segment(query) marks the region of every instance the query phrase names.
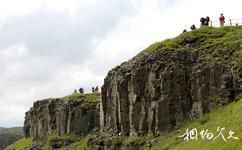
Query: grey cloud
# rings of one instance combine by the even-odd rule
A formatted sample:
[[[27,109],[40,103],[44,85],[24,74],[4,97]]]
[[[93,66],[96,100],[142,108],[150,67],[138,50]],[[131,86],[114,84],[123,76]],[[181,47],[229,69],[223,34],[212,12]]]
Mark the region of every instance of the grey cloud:
[[[96,5],[85,7],[81,6],[74,14],[68,14],[68,12],[56,12],[43,8],[26,15],[15,17],[11,17],[1,24],[0,29],[0,54],[3,59],[0,59],[0,102],[2,102],[0,108],[4,108],[11,104],[22,105],[17,112],[10,110],[10,112],[1,112],[0,115],[6,114],[5,120],[0,118],[0,126],[4,125],[9,126],[21,125],[22,123],[19,118],[18,112],[23,112],[21,109],[30,107],[34,99],[29,98],[52,95],[61,96],[71,88],[73,88],[78,85],[75,81],[70,80],[61,82],[61,80],[68,80],[75,68],[79,68],[81,73],[82,65],[91,60],[96,60],[91,57],[95,57],[95,50],[92,41],[94,40],[101,41],[119,22],[122,16],[132,15],[133,11],[132,5],[127,1],[116,0],[111,2],[107,0],[98,0]],[[17,45],[25,47],[26,51],[22,53],[17,53],[12,46]],[[19,124],[14,124],[11,120],[15,115]],[[67,70],[67,73],[63,75],[63,71]],[[83,84],[86,86],[90,81]],[[34,92],[31,93],[33,88],[35,88]],[[94,73],[98,75],[98,71]],[[71,83],[75,83],[72,87]],[[29,93],[31,96],[25,95]],[[9,120],[7,119],[9,114]]]
[[[64,12],[60,13],[49,11],[44,9],[38,10],[28,15],[20,17],[15,17],[10,19],[5,22],[0,30],[1,35],[5,38],[0,38],[0,47],[3,48],[15,43],[20,43],[26,45],[29,50],[30,50],[31,56],[51,56],[60,59],[68,60],[70,62],[72,61],[81,62],[88,57],[94,52],[91,48],[90,39],[99,39],[106,35],[118,22],[120,18],[120,16],[124,15],[131,10],[131,6],[127,2],[115,1],[112,3],[106,3],[106,0],[101,0],[103,1],[98,1],[98,3],[90,8],[80,8],[74,16],[71,16]]]

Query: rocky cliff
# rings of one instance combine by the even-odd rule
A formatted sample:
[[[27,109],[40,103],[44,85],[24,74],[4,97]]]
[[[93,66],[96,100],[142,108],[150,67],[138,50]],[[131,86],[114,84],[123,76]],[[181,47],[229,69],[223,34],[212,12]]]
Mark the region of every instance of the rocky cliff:
[[[5,148],[9,145],[13,143],[23,137],[23,135],[19,134],[10,133],[5,131],[0,131],[0,150],[4,150],[4,148]]]
[[[25,136],[30,137],[35,141],[41,141],[46,139],[50,135],[55,135],[59,136],[68,135],[81,135],[79,136],[85,135],[95,128],[99,128],[99,108],[100,94],[79,94],[77,93],[63,98],[49,99],[41,100],[34,103],[33,107],[26,113],[24,128]]]
[[[169,132],[172,128],[178,128],[184,120],[192,120],[216,108],[227,104],[242,97],[242,27],[209,28],[205,28],[182,34],[176,38],[155,43],[139,54],[131,60],[123,63],[110,71],[105,79],[102,89],[102,97],[100,109],[101,131],[110,135],[122,135],[126,136],[137,135],[158,135]],[[89,145],[90,149],[96,149],[100,148],[112,149],[113,145],[102,139],[96,137],[89,139]]]

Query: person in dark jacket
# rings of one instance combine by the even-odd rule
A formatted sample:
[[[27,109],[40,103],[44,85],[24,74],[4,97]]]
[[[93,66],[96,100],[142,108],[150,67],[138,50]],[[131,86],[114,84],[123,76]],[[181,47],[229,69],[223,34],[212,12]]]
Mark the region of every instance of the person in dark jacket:
[[[209,26],[210,19],[208,15],[205,19],[204,25],[207,26]]]
[[[191,30],[195,30],[196,28],[194,24],[190,27]]]
[[[84,93],[84,89],[82,88],[80,88],[79,91],[82,95]]]
[[[92,88],[92,93],[96,92],[95,91],[95,88],[93,86]]]
[[[204,17],[202,17],[200,18],[201,26],[204,26],[205,25],[205,21],[206,21]]]

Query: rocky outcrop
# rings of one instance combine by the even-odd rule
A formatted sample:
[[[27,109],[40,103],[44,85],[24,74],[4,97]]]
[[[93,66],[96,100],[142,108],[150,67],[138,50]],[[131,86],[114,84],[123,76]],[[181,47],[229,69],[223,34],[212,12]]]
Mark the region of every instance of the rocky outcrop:
[[[223,29],[204,28],[193,32],[185,33],[174,39],[156,43],[152,45],[129,61],[125,62],[111,70],[105,79],[102,89],[102,98],[100,106],[100,116],[101,132],[90,137],[88,144],[90,149],[115,149],[113,144],[112,137],[121,136],[133,136],[152,135],[157,136],[168,132],[175,128],[178,129],[185,120],[192,120],[201,116],[205,113],[209,112],[219,107],[222,107],[232,101],[242,98],[242,66],[241,61],[242,56],[240,44],[241,44],[241,27],[233,28],[229,28]]]
[[[25,136],[30,137],[35,141],[40,141],[44,139],[49,135],[56,135],[60,136],[65,135],[85,135],[95,128],[99,128],[99,102],[95,103],[89,102],[83,97],[76,98],[69,98],[68,100],[64,99],[48,99],[35,102],[33,107],[26,113],[24,128]]]
[[[167,132],[174,127],[178,127],[185,120],[193,119],[222,105],[226,104],[230,101],[241,98],[242,90],[241,74],[238,69],[229,64],[206,63],[201,60],[208,55],[202,51],[189,51],[184,49],[176,50],[171,49],[164,51],[158,51],[152,54],[147,54],[142,57],[138,61],[132,60],[121,65],[110,71],[105,79],[104,85],[102,89],[101,114],[101,128],[103,132],[110,133],[114,133],[127,136],[132,135],[143,135],[145,134],[158,135],[162,132]]]

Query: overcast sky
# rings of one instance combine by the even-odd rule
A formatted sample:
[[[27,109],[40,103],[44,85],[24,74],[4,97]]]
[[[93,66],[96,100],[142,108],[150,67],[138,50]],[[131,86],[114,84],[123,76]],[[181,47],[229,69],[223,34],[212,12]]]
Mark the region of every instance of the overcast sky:
[[[227,19],[242,19],[242,15],[241,8],[242,4],[241,0],[142,0],[0,0],[0,110],[0,126],[22,126],[25,112],[31,107],[34,101],[45,98],[54,97],[62,97],[70,94],[76,89],[83,87],[86,91],[90,90],[92,86],[101,85],[108,71],[120,63],[129,59],[152,43],[176,36],[185,28],[189,29],[192,24],[199,26],[199,21],[200,17],[209,15],[211,19],[217,21],[219,15],[222,11]]]

